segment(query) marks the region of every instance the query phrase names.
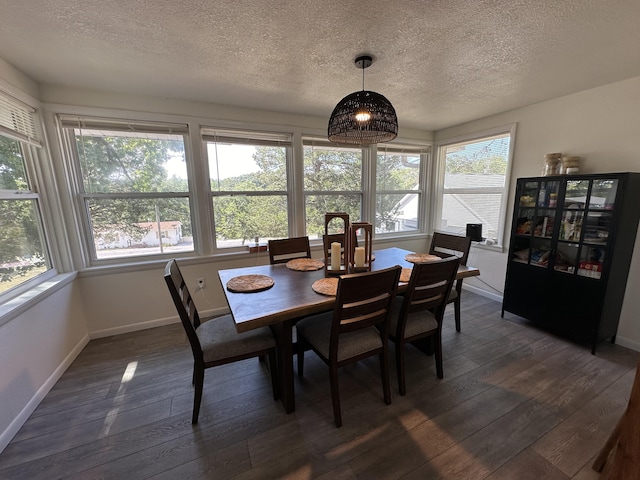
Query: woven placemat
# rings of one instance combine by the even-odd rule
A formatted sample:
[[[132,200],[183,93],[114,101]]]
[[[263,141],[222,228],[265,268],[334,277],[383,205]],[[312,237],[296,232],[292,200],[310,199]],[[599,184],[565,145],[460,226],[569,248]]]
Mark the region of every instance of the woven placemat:
[[[405,256],[405,260],[412,263],[420,263],[434,261],[441,260],[440,256],[423,253],[410,253]]]
[[[312,289],[317,293],[330,296],[335,296],[337,292],[338,278],[323,278],[315,281],[312,285]]]
[[[324,263],[323,261],[307,258],[299,258],[290,260],[286,263],[286,267],[292,270],[297,271],[313,271],[318,270],[324,267]]]
[[[412,268],[402,268],[400,276],[399,281],[404,283],[408,283],[410,279],[412,272]]]
[[[226,287],[229,291],[239,293],[247,293],[263,291],[272,287],[275,283],[271,277],[264,275],[250,274],[248,275],[243,275],[232,278],[227,282]]]

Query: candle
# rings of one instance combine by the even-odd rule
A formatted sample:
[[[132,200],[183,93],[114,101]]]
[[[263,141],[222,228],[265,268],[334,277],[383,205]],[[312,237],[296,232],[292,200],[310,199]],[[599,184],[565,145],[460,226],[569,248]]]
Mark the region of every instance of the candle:
[[[337,242],[333,242],[331,245],[331,270],[340,270],[341,262],[341,244]]]
[[[354,258],[355,266],[356,268],[360,268],[364,267],[365,259],[365,251],[364,247],[355,247],[355,253]]]

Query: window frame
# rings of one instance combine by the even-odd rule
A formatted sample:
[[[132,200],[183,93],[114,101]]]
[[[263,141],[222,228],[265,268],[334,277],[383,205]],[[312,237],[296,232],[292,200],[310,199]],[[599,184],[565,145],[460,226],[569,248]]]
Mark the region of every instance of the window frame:
[[[190,166],[190,140],[189,125],[185,123],[154,121],[59,113],[56,117],[62,145],[63,154],[68,164],[70,174],[70,186],[73,203],[78,216],[77,223],[82,260],[85,267],[107,266],[112,265],[117,266],[155,261],[165,261],[171,258],[193,257],[201,253],[195,229],[194,192]],[[109,132],[134,132],[142,135],[169,134],[182,136],[184,149],[187,175],[187,191],[179,192],[140,192],[90,193],[85,190],[84,181],[75,135],[76,128]],[[189,205],[191,226],[193,233],[193,249],[188,251],[154,253],[141,255],[126,255],[109,258],[98,258],[96,244],[92,231],[89,204],[90,199],[114,199],[118,200],[139,199],[164,199],[186,198]]]
[[[516,135],[517,124],[513,123],[485,130],[436,141],[436,159],[434,163],[434,192],[431,228],[431,232],[438,230],[442,220],[444,195],[455,193],[467,194],[471,193],[490,194],[500,194],[501,198],[498,216],[497,237],[491,239],[487,238],[483,242],[473,243],[491,246],[500,250],[504,250],[504,244],[506,236],[506,213],[508,206],[510,186]],[[507,164],[503,187],[450,188],[446,189],[444,184],[446,155],[445,151],[447,147],[457,144],[479,142],[500,135],[508,135],[510,138],[507,156]]]
[[[16,201],[33,200],[35,221],[45,260],[46,267],[45,271],[5,291],[0,293],[0,307],[23,295],[35,287],[50,280],[58,274],[56,267],[58,257],[52,243],[53,231],[50,216],[55,201],[48,202],[44,201],[43,186],[45,174],[41,167],[45,153],[42,147],[42,120],[38,110],[30,104],[15,97],[7,91],[0,89],[0,136],[16,142],[20,149],[28,189],[20,190],[0,189],[0,201]],[[0,313],[4,312],[4,308],[0,308]]]
[[[372,200],[373,206],[371,210],[374,228],[377,214],[377,201],[378,195],[385,194],[405,194],[418,195],[417,226],[415,230],[407,231],[387,232],[374,234],[378,237],[410,236],[423,234],[427,231],[429,213],[427,207],[428,197],[428,193],[430,189],[430,182],[429,169],[431,158],[431,145],[426,144],[422,145],[398,144],[386,144],[382,145],[376,145],[372,155],[375,166],[372,175],[372,181],[373,189]],[[377,156],[386,152],[395,153],[419,154],[420,158],[419,172],[418,174],[419,184],[417,189],[413,190],[392,190],[378,189],[377,180]]]
[[[203,146],[203,167],[206,174],[206,183],[208,202],[208,206],[210,210],[212,243],[212,250],[214,254],[222,254],[244,252],[248,251],[248,244],[236,246],[219,246],[217,241],[216,222],[214,204],[216,198],[239,196],[255,197],[284,196],[286,200],[288,225],[288,236],[294,236],[294,210],[293,205],[295,201],[292,181],[294,146],[292,133],[273,131],[207,126],[201,126],[200,135]],[[238,145],[283,147],[285,155],[285,190],[213,190],[211,183],[212,177],[209,168],[210,160],[208,151],[210,143],[229,143]]]
[[[310,235],[307,231],[307,197],[312,196],[360,196],[360,221],[367,221],[367,218],[371,218],[370,195],[367,191],[373,183],[366,180],[371,177],[372,170],[371,165],[372,149],[365,146],[359,147],[355,145],[343,145],[334,143],[320,137],[308,135],[302,136],[302,157],[298,165],[302,172],[302,196],[300,208],[303,214],[303,224],[301,227],[305,235]],[[360,188],[352,190],[307,190],[304,186],[304,172],[305,148],[316,146],[320,148],[360,151],[361,159]],[[322,240],[321,236],[317,239],[311,239],[313,244],[321,244]]]

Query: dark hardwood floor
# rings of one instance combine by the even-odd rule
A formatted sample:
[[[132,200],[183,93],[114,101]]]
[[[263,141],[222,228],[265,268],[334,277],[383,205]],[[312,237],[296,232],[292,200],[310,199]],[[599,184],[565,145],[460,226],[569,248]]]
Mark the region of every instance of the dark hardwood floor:
[[[343,427],[337,430],[333,423],[327,367],[311,352],[307,352],[304,380],[296,379],[296,413],[287,415],[273,398],[265,365],[255,359],[207,370],[199,425],[190,424],[193,395],[191,382],[192,358],[180,324],[91,341],[0,456],[0,478],[5,479],[227,479],[391,479],[586,480],[599,478],[590,466],[626,407],[640,354],[609,343],[602,343],[594,357],[587,347],[551,335],[514,316],[500,319],[500,304],[469,292],[463,292],[462,333],[455,333],[452,306],[448,308],[444,335],[444,380],[437,380],[433,359],[410,347],[407,357],[407,395],[400,398],[392,360],[392,405],[383,403],[378,364],[375,358],[340,370]]]

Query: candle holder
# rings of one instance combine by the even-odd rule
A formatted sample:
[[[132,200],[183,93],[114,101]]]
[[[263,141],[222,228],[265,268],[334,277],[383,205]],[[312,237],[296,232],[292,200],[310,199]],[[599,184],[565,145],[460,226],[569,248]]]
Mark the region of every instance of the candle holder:
[[[371,271],[372,253],[372,242],[373,228],[371,224],[367,222],[355,222],[350,225],[350,256],[349,263],[351,271],[355,273]],[[361,232],[363,240],[363,245],[359,245],[358,240],[358,232]]]
[[[349,266],[349,239],[350,241],[349,214],[342,212],[327,212],[325,215],[325,233],[323,237],[324,253],[325,276],[336,275],[341,275],[349,273],[348,264]],[[333,228],[335,223],[342,220],[342,233],[329,233],[329,227],[331,224],[333,232],[341,227]]]

